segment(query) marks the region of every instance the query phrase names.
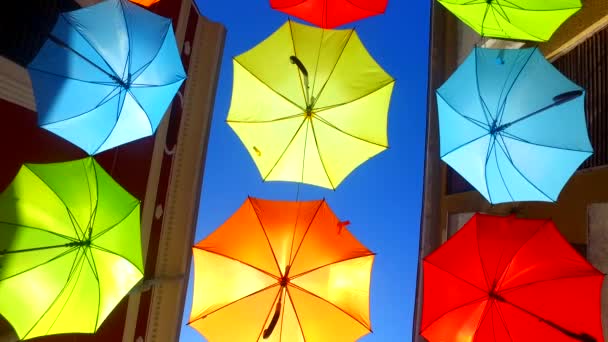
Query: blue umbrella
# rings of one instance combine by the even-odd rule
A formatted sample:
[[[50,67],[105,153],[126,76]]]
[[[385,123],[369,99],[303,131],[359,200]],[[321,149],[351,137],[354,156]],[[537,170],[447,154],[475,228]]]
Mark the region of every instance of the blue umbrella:
[[[581,163],[593,153],[587,131],[584,108],[584,90],[568,79],[552,66],[536,48],[508,50],[475,48],[459,68],[436,92],[439,116],[441,158],[468,181],[491,203],[498,203],[518,201],[555,201],[565,184]]]
[[[94,154],[154,133],[172,99],[186,77],[181,61],[174,35],[171,20],[157,15],[125,0],[108,0],[92,6],[61,14],[44,45],[28,67],[35,94],[39,125],[73,143],[90,154]]]

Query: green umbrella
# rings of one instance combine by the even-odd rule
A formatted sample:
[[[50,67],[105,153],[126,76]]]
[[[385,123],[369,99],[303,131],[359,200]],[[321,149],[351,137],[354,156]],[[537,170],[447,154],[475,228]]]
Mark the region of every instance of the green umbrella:
[[[580,0],[437,0],[444,6],[481,35],[487,37],[535,41],[547,41],[563,22],[580,9],[582,5]]]
[[[66,333],[94,333],[131,288],[141,280],[143,275],[140,229],[140,201],[126,191],[111,178],[91,156],[80,160],[50,164],[24,164],[13,181],[0,197],[0,312],[12,325],[20,339],[27,339],[39,336]]]

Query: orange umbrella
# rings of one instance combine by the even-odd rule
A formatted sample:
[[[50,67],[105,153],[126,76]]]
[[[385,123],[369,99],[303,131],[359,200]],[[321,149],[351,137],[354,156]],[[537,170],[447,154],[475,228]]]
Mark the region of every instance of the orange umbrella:
[[[369,287],[374,254],[359,242],[346,228],[347,222],[340,222],[324,200],[301,202],[271,201],[249,197],[236,213],[214,232],[193,247],[194,267],[194,293],[189,325],[213,342],[265,341],[316,342],[354,341],[371,331],[369,315]]]

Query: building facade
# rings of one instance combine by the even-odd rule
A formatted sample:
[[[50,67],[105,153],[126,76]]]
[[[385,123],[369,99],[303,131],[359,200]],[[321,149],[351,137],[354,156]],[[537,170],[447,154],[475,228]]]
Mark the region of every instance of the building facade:
[[[212,22],[204,17],[192,0],[162,0],[151,5],[148,10],[172,19],[178,46],[188,78],[183,84],[169,108],[155,135],[100,153],[94,157],[125,189],[142,201],[141,222],[142,247],[145,266],[144,282],[123,299],[95,335],[73,334],[43,337],[31,340],[40,342],[77,341],[119,341],[128,342],[177,341],[180,333],[191,260],[191,249],[194,237],[207,143],[226,31],[221,24]],[[57,136],[37,127],[34,96],[28,74],[25,67],[43,44],[59,13],[91,5],[101,0],[20,0],[14,9],[3,11],[3,27],[0,34],[0,110],[4,120],[0,127],[0,145],[8,152],[1,157],[0,180],[0,191],[7,187],[23,162],[40,163],[65,161],[86,157],[85,153]],[[18,340],[9,324],[0,317],[0,342],[6,342]]]
[[[445,82],[477,43],[487,47],[516,48],[527,46],[522,42],[511,42],[495,40],[483,40],[436,1],[432,0],[431,11],[427,112],[423,201],[421,217],[419,258],[412,341],[421,342],[426,341],[420,334],[420,325],[422,302],[422,259],[436,249],[461,227],[476,212],[503,215],[514,213],[520,217],[535,218],[552,218],[560,230],[576,249],[602,272],[608,273],[608,3],[604,0],[583,0],[583,8],[560,27],[551,40],[538,46],[548,60],[565,75],[586,89],[586,112],[588,129],[595,153],[580,168],[564,188],[557,203],[525,202],[509,204],[491,205],[459,175],[440,160],[438,121],[435,90]],[[604,334],[608,334],[608,292],[605,284],[603,298]]]

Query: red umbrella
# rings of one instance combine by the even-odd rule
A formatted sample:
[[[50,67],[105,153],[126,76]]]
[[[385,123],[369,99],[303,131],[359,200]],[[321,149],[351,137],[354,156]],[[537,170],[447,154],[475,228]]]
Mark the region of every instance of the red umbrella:
[[[388,0],[270,0],[271,7],[275,9],[296,17],[323,28],[332,28],[361,19],[371,16],[384,13]]]
[[[421,334],[431,342],[497,341],[501,342],[540,341],[562,342],[571,341],[603,341],[600,313],[601,307],[601,287],[604,276],[575,251],[555,227],[551,220],[535,220],[477,214],[442,246],[423,260],[424,282]]]

